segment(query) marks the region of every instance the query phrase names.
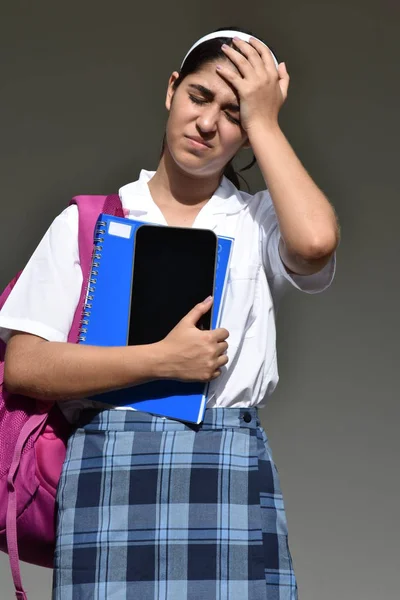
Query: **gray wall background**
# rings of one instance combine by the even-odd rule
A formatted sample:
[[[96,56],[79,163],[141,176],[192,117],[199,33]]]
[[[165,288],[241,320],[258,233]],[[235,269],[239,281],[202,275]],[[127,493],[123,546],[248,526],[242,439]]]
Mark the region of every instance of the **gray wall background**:
[[[165,121],[164,96],[168,78],[195,39],[217,27],[238,23],[264,37],[287,64],[291,80],[288,99],[281,112],[280,125],[306,168],[334,204],[342,224],[342,241],[338,251],[338,269],[334,285],[324,294],[310,296],[293,290],[285,298],[278,314],[278,352],[281,381],[262,414],[280,474],[289,526],[289,540],[298,581],[300,600],[394,600],[398,598],[399,538],[399,396],[397,382],[399,351],[398,221],[400,217],[398,183],[399,140],[399,6],[395,0],[282,0],[278,3],[226,1],[158,3],[108,2],[4,2],[1,9],[1,195],[1,287],[24,265],[52,220],[77,193],[109,193],[137,178],[140,168],[156,168]],[[51,572],[24,564],[23,573],[30,600],[50,598]],[[7,556],[0,555],[1,599],[13,598]],[[259,172],[246,175],[253,192],[265,186]]]

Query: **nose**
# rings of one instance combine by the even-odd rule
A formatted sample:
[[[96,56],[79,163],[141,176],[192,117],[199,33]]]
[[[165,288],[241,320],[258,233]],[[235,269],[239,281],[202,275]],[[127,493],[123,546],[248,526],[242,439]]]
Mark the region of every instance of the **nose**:
[[[197,124],[200,130],[205,133],[215,131],[217,126],[218,114],[218,109],[215,107],[209,106],[205,108],[203,106],[201,113],[198,117]]]

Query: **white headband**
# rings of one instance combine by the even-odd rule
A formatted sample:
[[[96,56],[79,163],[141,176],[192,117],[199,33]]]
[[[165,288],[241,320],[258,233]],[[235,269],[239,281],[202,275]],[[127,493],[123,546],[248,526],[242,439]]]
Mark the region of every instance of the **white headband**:
[[[223,37],[231,38],[236,37],[240,38],[244,41],[248,42],[252,36],[266,46],[266,44],[254,36],[241,32],[237,31],[227,30],[222,31],[218,31],[207,35],[198,40],[190,49],[186,55],[181,65],[181,69],[186,59],[191,52],[199,45],[203,43],[212,39]],[[273,59],[275,64],[276,68],[278,68],[278,62],[272,51],[270,50]]]

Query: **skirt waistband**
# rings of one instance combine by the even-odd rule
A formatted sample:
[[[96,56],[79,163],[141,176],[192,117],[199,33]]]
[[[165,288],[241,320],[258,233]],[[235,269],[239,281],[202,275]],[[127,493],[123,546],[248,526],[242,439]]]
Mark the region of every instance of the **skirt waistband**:
[[[196,431],[236,427],[253,429],[261,426],[257,406],[249,408],[210,408],[206,409],[203,422],[198,425],[158,416],[139,411],[131,410],[106,409],[100,411],[96,409],[85,409],[81,414],[75,427],[91,431],[103,430],[108,431],[170,431],[191,430]]]

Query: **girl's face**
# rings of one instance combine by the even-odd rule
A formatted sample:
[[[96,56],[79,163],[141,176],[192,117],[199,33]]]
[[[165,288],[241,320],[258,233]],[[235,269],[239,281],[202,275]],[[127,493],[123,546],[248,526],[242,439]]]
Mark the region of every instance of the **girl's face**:
[[[192,175],[205,177],[220,174],[239,149],[247,145],[248,139],[240,124],[240,111],[238,95],[235,89],[216,72],[216,61],[205,65],[197,72],[187,76],[174,93],[173,84],[179,76],[176,71],[170,76],[166,100],[166,108],[170,112],[166,129],[166,147],[176,164],[185,172]],[[228,61],[230,65],[235,70],[234,65]]]

